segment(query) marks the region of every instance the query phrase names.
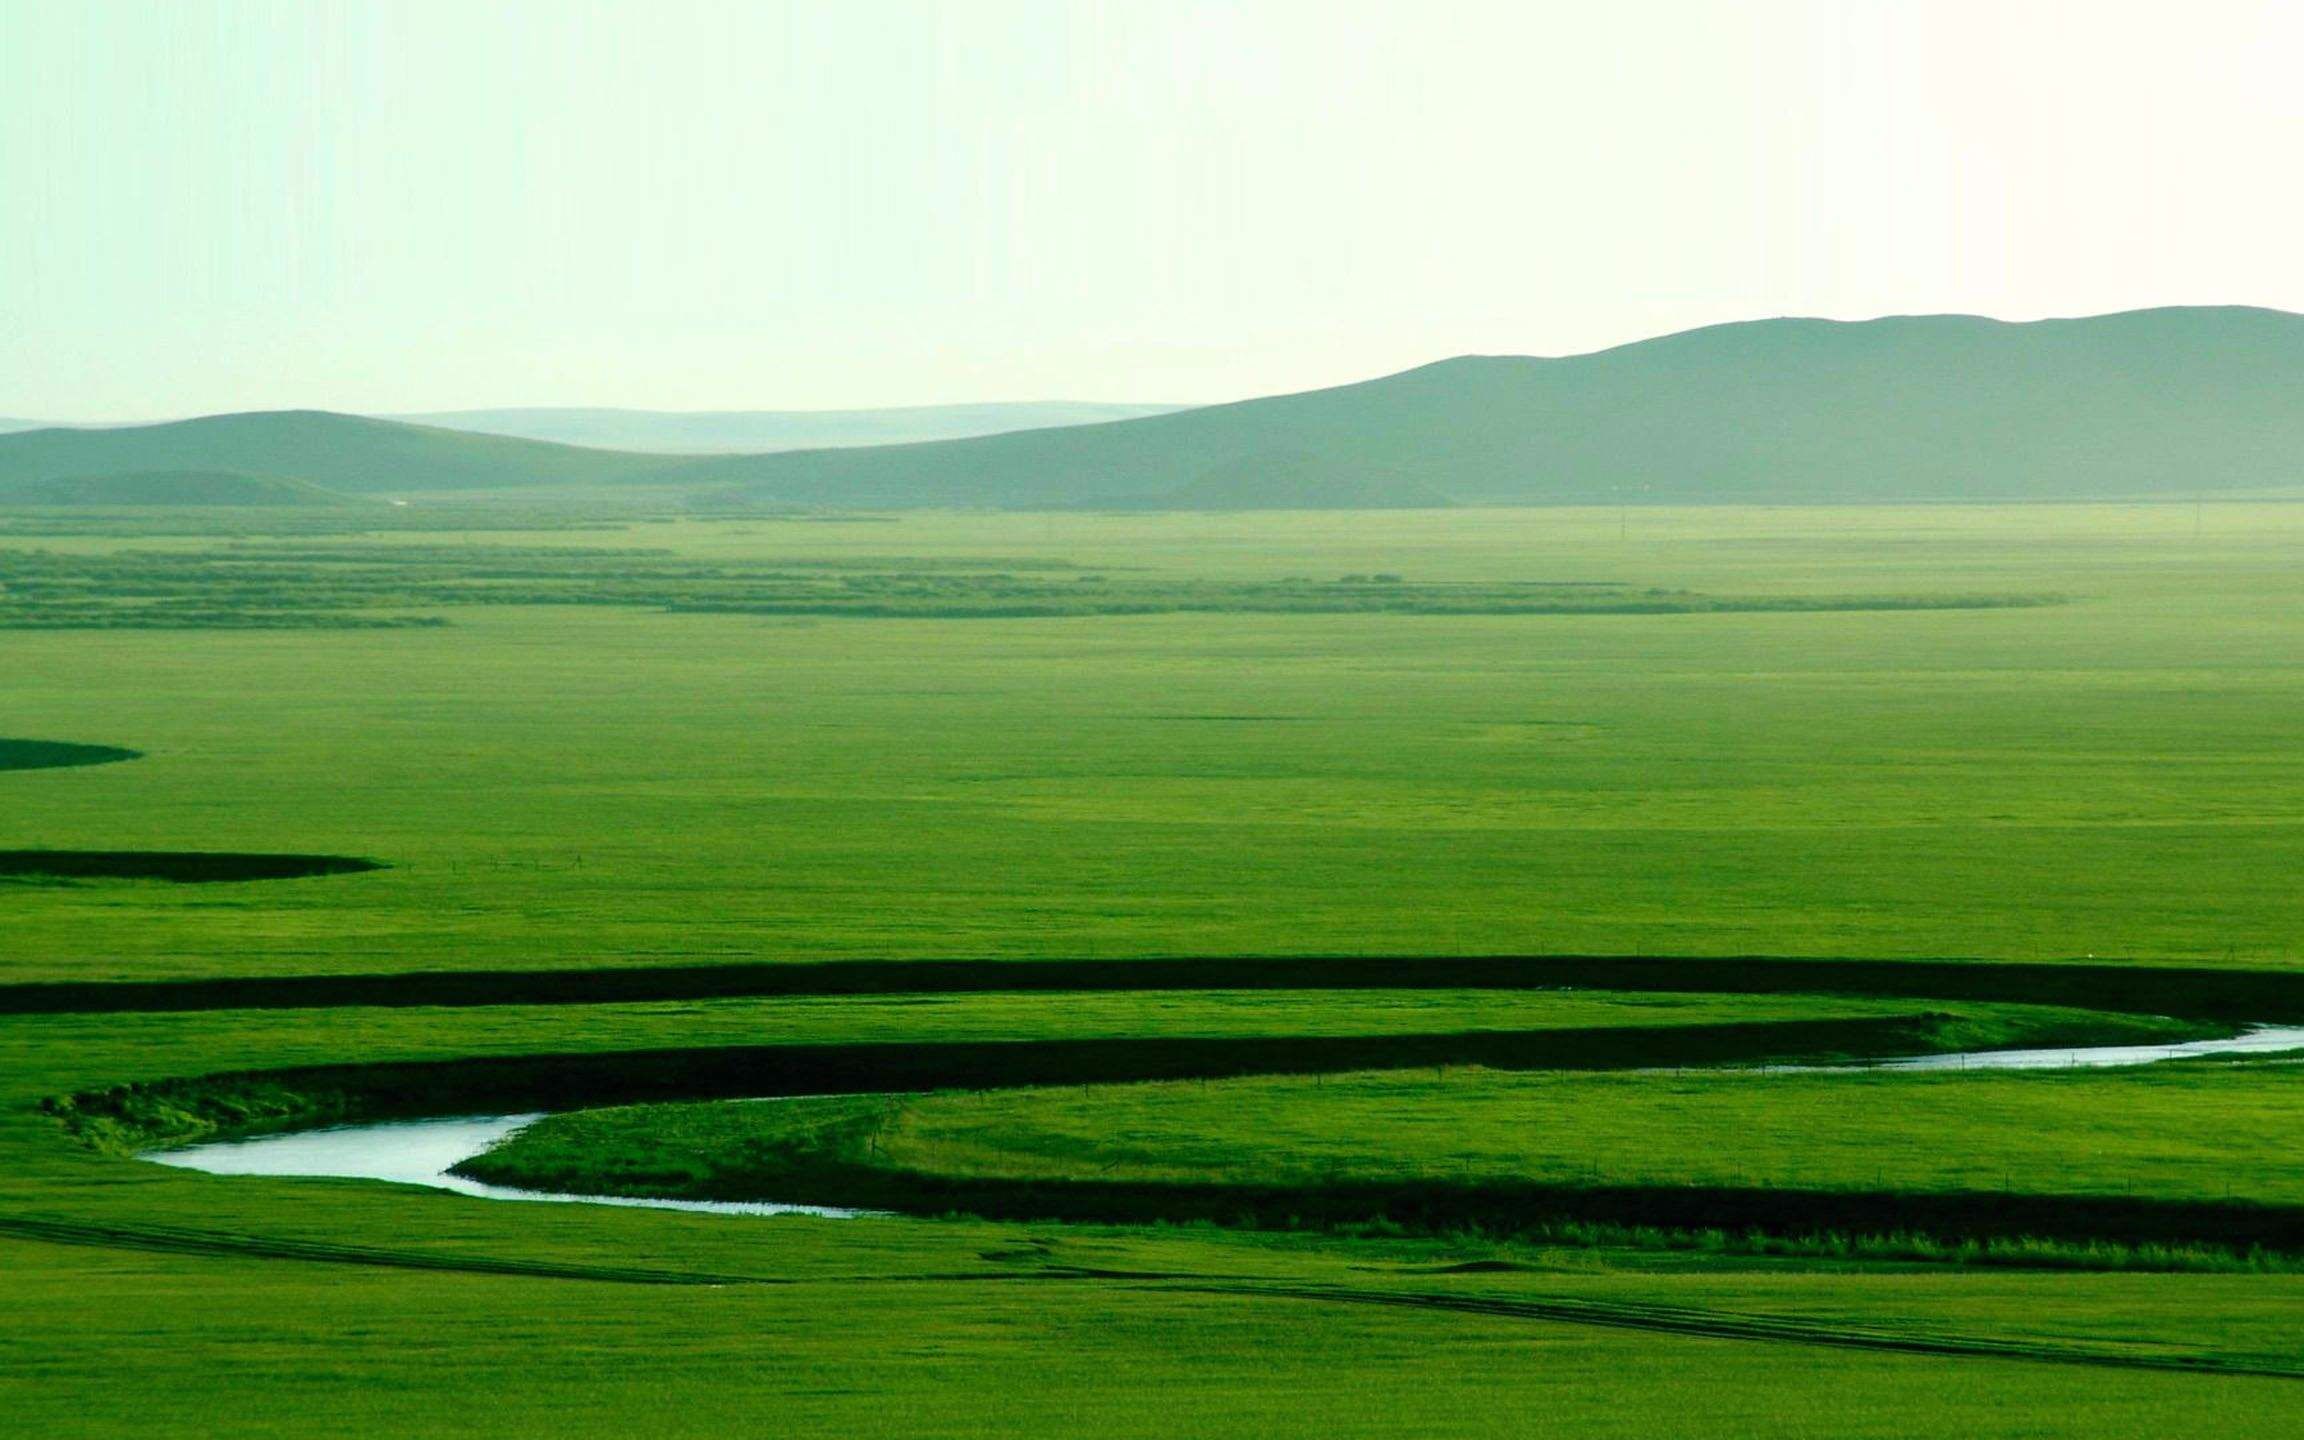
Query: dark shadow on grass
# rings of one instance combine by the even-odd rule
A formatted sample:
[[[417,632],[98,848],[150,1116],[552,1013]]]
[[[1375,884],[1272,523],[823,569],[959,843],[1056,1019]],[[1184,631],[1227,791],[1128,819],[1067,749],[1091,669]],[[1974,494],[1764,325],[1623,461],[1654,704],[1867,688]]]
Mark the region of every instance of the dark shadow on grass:
[[[0,771],[41,769],[108,764],[141,758],[143,752],[113,746],[51,741],[0,738]]]
[[[0,878],[20,878],[35,881],[156,880],[180,883],[240,882],[357,873],[385,868],[381,862],[358,857],[308,854],[178,851],[39,850],[0,850]]]

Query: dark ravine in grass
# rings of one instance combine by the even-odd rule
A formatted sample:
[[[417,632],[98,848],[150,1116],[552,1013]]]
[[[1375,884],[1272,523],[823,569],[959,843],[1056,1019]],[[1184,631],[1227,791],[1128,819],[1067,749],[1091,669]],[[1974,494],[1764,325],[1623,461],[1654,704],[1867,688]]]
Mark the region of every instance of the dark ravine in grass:
[[[1708,1186],[1573,1185],[1503,1182],[1343,1182],[1312,1188],[1183,1183],[972,1179],[827,1162],[777,1178],[787,1205],[926,1215],[961,1214],[987,1219],[1036,1223],[1151,1224],[1207,1223],[1253,1229],[1322,1230],[1380,1224],[1419,1234],[1473,1233],[1508,1239],[1578,1222],[1675,1232],[1717,1231],[1782,1236],[1928,1236],[1944,1241],[2047,1241],[2207,1248],[2292,1254],[2304,1252],[2304,1208],[2244,1203],[2008,1192],[1912,1192]]]
[[[562,1005],[769,997],[1014,993],[1400,989],[1535,990],[1561,988],[1728,994],[1831,994],[1941,1001],[2011,1002],[2244,1023],[2304,1021],[2304,971],[2089,961],[1998,961],[1983,957],[1906,959],[1621,955],[1437,955],[1425,956],[1193,956],[1111,960],[949,959],[804,961],[690,965],[104,981],[37,981],[0,985],[0,1014],[169,1012],[350,1007]]]

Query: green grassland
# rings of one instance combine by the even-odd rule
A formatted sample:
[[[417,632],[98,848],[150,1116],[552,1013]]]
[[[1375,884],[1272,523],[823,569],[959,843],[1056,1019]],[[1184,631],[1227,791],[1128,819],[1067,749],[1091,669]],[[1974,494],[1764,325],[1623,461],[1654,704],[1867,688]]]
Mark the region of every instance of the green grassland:
[[[712,1433],[765,1408],[794,1433],[1064,1433],[1085,1414],[1124,1433],[1306,1434],[1575,1433],[1799,1434],[1815,1406],[1851,1435],[2069,1434],[2206,1416],[2234,1434],[2285,1435],[2289,1380],[2252,1378],[2304,1368],[2289,1315],[2304,1277],[2279,1274],[2072,1275],[1972,1271],[1947,1290],[1938,1267],[1847,1259],[1819,1265],[1752,1253],[1409,1235],[1393,1238],[929,1219],[763,1221],[481,1201],[368,1182],[220,1178],[153,1166],[75,1140],[34,1102],[92,1086],[229,1069],[590,1052],[606,1067],[654,1045],[997,1042],[1104,1037],[1408,1036],[1567,1026],[1700,1028],[1724,1013],[1746,1021],[1861,1021],[1891,1008],[1857,1000],[1537,993],[1296,993],[895,996],[649,1005],[16,1016],[0,1019],[0,1241],[12,1314],[0,1376],[14,1413],[43,1433],[466,1434],[477,1406],[505,1431]],[[2069,1020],[2015,1010],[1973,1013],[1947,1040],[1991,1042]],[[1931,1384],[1969,1398],[1927,1405]],[[1658,1379],[1628,1392],[1627,1367]]]
[[[1736,594],[2061,593],[2071,604],[1998,610],[1650,615],[1205,614],[962,621],[667,614],[630,606],[463,607],[436,633],[6,633],[9,734],[138,748],[135,764],[8,776],[0,848],[359,853],[389,870],[248,889],[119,885],[11,890],[0,969],[17,979],[586,965],[887,955],[1638,953],[2171,958],[2286,964],[2298,933],[2304,766],[2289,717],[2304,707],[2304,607],[2294,593],[2304,507],[1484,513],[1270,517],[910,516],[895,524],[673,524],[598,536],[601,547],[823,563],[910,552],[945,564],[1030,558],[1219,582],[1390,572],[1433,582],[1600,581]]]
[[[864,1098],[602,1109],[547,1118],[470,1164],[467,1173],[501,1183],[579,1192],[840,1202],[837,1177],[816,1188],[804,1183],[808,1157],[931,1181],[1009,1181],[1061,1192],[1068,1186],[1258,1189],[1313,1195],[1325,1188],[1501,1185],[2132,1197],[2284,1206],[2304,1217],[2304,1178],[2292,1162],[2293,1139],[2304,1120],[2304,1068],[2280,1063],[2175,1063],[2133,1071],[1789,1073],[1728,1068],[1652,1073],[1387,1072]]]
[[[1049,1283],[914,1281],[675,1289],[68,1250],[0,1241],[15,1321],[0,1340],[11,1413],[46,1436],[496,1434],[719,1436],[772,1424],[780,1433],[879,1436],[1411,1436],[1737,1437],[1828,1433],[1865,1439],[2209,1432],[2242,1440],[2295,1435],[2292,1382],[1754,1344],[1429,1310]],[[2088,1310],[2102,1315],[2142,1298],[2137,1328],[2235,1301],[2230,1281],[2211,1288],[2096,1293]],[[2018,1313],[2037,1297],[2021,1287],[1989,1297],[2000,1314]],[[1863,1304],[1862,1283],[1840,1282],[1825,1303]]]
[[[1625,1227],[1247,1226],[941,1215],[762,1219],[485,1200],[369,1181],[214,1177],[137,1161],[138,1144],[331,1119],[965,1084],[925,1098],[593,1113],[547,1122],[596,1166],[608,1143],[710,1156],[727,1117],[896,1116],[870,1139],[984,1177],[1186,1184],[1478,1175],[1688,1190],[1726,1165],[1735,1184],[1926,1194],[1984,1182],[2020,1197],[2291,1205],[2294,1070],[2227,1064],[2118,1076],[1755,1075],[1691,1067],[1765,1059],[2200,1033],[2237,1019],[2300,1020],[2296,875],[2304,858],[2303,506],[1447,511],[1270,515],[927,514],[530,523],[535,497],[463,522],[245,518],[37,515],[8,530],[0,606],[183,604],[180,625],[0,630],[0,852],[366,858],[385,868],[270,880],[20,869],[0,885],[0,1413],[31,1435],[827,1434],[1977,1436],[2304,1435],[2296,1266],[2089,1251],[1768,1244]],[[1080,586],[1210,600],[1154,613],[971,614],[987,585]],[[1738,604],[1444,613],[1434,595],[1726,596]],[[1562,992],[1541,964],[1451,972],[1449,957],[1582,955],[1656,982]],[[762,613],[760,595],[927,588],[818,613]],[[2085,960],[2076,996],[2001,962]],[[1377,595],[1368,607],[1238,605],[1280,593]],[[2227,969],[2269,1008],[2236,1014],[2201,967]],[[1900,988],[1860,960],[1953,960]],[[33,992],[32,983],[164,981],[184,986]],[[1213,956],[1188,982],[1144,965]],[[1446,984],[1376,983],[1427,964]],[[374,976],[368,993],[295,986]]]

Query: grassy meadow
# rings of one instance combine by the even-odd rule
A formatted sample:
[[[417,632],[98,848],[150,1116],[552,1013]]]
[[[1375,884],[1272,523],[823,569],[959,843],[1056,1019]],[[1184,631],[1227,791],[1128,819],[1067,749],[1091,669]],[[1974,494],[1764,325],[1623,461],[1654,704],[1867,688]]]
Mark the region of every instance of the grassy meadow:
[[[2304,507],[2221,505],[1980,509],[1493,511],[1275,516],[908,516],[893,523],[683,522],[535,537],[537,542],[814,561],[1038,558],[1214,581],[1397,572],[1414,580],[1614,581],[1740,594],[2054,593],[2069,604],[1994,610],[1636,615],[1194,614],[945,620],[670,614],[640,606],[448,606],[446,627],[411,631],[0,630],[11,734],[139,749],[135,764],[6,774],[0,848],[303,851],[371,857],[389,869],[264,887],[12,885],[1,965],[9,978],[97,978],[873,956],[1579,953],[2181,958],[2278,966],[2293,953],[2304,755],[2294,744]]]
[[[2304,1175],[2292,1162],[2293,1139],[2304,1124],[2304,1068],[2292,1063],[2173,1062],[2134,1070],[1802,1073],[1730,1068],[1653,1073],[1471,1070],[1445,1077],[1411,1071],[816,1100],[605,1109],[548,1117],[475,1162],[469,1172],[494,1181],[569,1191],[744,1198],[793,1193],[794,1167],[814,1151],[884,1170],[939,1179],[1265,1189],[1311,1194],[1332,1185],[1682,1187],[1931,1194],[1976,1192],[2304,1205]]]
[[[0,1415],[44,1435],[845,1434],[1881,1436],[2304,1435],[2301,1243],[2264,1262],[2146,1264],[2144,1251],[1900,1249],[1800,1231],[1779,1246],[1595,1211],[1573,1225],[1234,1223],[1190,1210],[1002,1219],[961,1191],[870,1219],[751,1218],[476,1199],[375,1181],[211,1176],[137,1161],[142,1145],[348,1119],[594,1105],[528,1132],[529,1178],[635,1189],[647,1165],[745,1174],[812,1114],[862,1167],[980,1181],[1330,1192],[1410,1180],[1695,1195],[1727,1190],[2007,1196],[2019,1220],[2056,1200],[2254,1206],[2294,1230],[2294,1067],[2194,1064],[2116,1075],[1747,1074],[1723,1063],[2209,1034],[2235,1017],[2211,1005],[1895,995],[1836,961],[1933,959],[2226,967],[2302,983],[2304,506],[2276,504],[678,518],[629,495],[552,526],[533,494],[512,509],[407,506],[371,533],[356,513],[14,516],[0,532],[0,980]],[[986,990],[925,967],[872,993],[591,996],[585,973],[850,960],[1143,960],[1213,956],[1237,986]],[[1712,956],[1720,992],[1260,985],[1281,957]],[[38,1001],[32,983],[394,976],[377,1004],[273,997],[200,1010],[137,991]],[[1731,994],[1739,955],[1814,958],[1815,993]],[[525,971],[527,990],[447,1004],[438,976]],[[879,1089],[936,1093],[728,1106],[740,1094]],[[259,880],[300,856],[381,867]],[[1659,613],[1560,597],[1694,596]]]

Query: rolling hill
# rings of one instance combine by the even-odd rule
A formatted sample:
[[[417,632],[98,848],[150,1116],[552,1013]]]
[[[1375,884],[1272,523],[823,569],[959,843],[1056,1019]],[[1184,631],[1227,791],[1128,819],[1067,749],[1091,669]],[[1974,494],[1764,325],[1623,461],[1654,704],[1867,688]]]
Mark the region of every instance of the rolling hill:
[[[1317,504],[1568,503],[1630,498],[1694,502],[2065,499],[2304,489],[2304,317],[2257,308],[2176,308],[2019,324],[1965,316],[1900,317],[1861,322],[1779,319],[1712,327],[1570,358],[1465,357],[1358,384],[1098,425],[894,447],[696,460],[672,475],[768,503],[1224,508],[1270,506],[1308,493]]]
[[[291,480],[351,494],[510,488],[540,485],[608,485],[663,468],[667,457],[623,453],[482,435],[321,411],[280,411],[222,415],[151,425],[94,429],[50,428],[0,436],[0,492],[35,482],[169,472],[202,471]]]
[[[1020,402],[823,411],[712,411],[678,412],[606,408],[513,408],[402,415],[387,418],[446,429],[621,450],[666,453],[747,453],[896,444],[969,437],[1022,430],[1092,424],[1174,411],[1177,406],[1075,402]]]
[[[307,410],[228,415],[156,425],[0,434],[0,492],[36,482],[191,471],[292,480],[350,494],[647,484],[709,497],[714,504],[1249,509],[1658,501],[1775,503],[2179,497],[2304,490],[2304,316],[2251,308],[2175,308],[2020,324],[1966,316],[1897,317],[1856,323],[1786,318],[1704,328],[1571,358],[1461,357],[1355,385],[1096,423],[898,445],[695,456],[608,450]]]
[[[134,507],[171,506],[337,506],[362,504],[361,500],[298,480],[214,470],[167,470],[77,476],[0,485],[0,504],[47,507],[86,506]]]

